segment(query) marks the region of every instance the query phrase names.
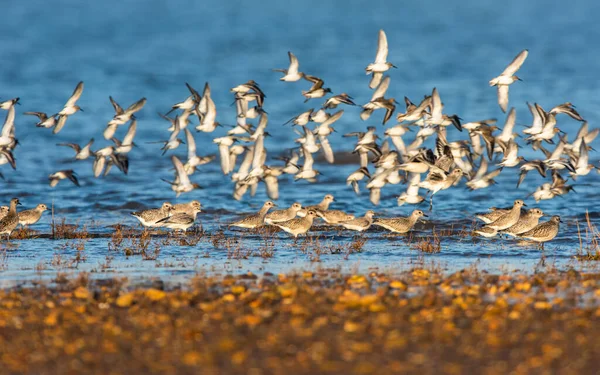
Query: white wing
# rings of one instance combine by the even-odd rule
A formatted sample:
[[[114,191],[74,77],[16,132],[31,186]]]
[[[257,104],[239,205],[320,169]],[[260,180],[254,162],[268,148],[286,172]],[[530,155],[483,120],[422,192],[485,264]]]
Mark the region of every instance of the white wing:
[[[503,76],[512,76],[517,72],[524,62],[528,55],[528,50],[526,49],[522,51],[521,51],[506,68],[501,74]]]
[[[191,185],[188,174],[185,171],[184,167],[182,163],[177,157],[173,155],[171,158],[173,164],[176,170],[178,180],[180,185]]]
[[[302,170],[305,171],[311,171],[313,168],[314,160],[311,153],[303,146],[302,149],[303,147],[304,164]]]
[[[344,112],[344,110],[341,110],[332,115],[326,120],[323,122],[322,122],[320,126],[329,126],[336,122],[336,121],[340,119]]]
[[[506,119],[503,130],[501,134],[500,139],[505,140],[512,138],[512,135],[516,119],[516,111],[514,107],[509,111],[509,113]]]
[[[369,84],[369,88],[373,89],[377,87],[380,83],[382,79],[383,75],[383,73],[377,72],[373,72],[372,77]]]
[[[576,169],[582,169],[587,168],[587,167],[589,160],[588,150],[585,141],[582,141],[580,146],[579,153],[579,157],[577,163]]]
[[[194,158],[196,155],[196,144],[193,136],[191,132],[186,128],[185,131],[187,145],[188,151],[188,160]]]
[[[134,119],[131,123],[125,136],[122,143],[124,145],[129,145],[133,144],[133,140],[135,136],[137,127],[137,120]]]
[[[481,162],[481,163],[479,168],[475,176],[472,180],[480,180],[484,177],[486,173],[488,168],[488,164],[485,158],[483,156]]]
[[[226,175],[230,172],[231,172],[230,167],[229,148],[228,146],[223,144],[219,144],[218,149],[219,147],[219,151],[221,163],[222,172]]]
[[[419,185],[421,178],[421,174],[419,173],[409,173],[409,175],[408,182],[409,186],[407,190],[407,195],[412,196],[418,196],[419,188],[418,184]]]
[[[329,163],[333,164],[334,162],[334,154],[329,141],[327,137],[325,136],[319,136],[319,140],[322,147],[323,153],[324,151],[325,158]]]
[[[67,102],[65,106],[66,107],[73,106],[80,97],[83,91],[84,85],[82,80],[81,82],[79,82],[72,95]]]
[[[497,85],[497,88],[498,102],[503,112],[507,112],[506,111],[508,105],[509,97],[508,99],[509,89],[509,85]]]
[[[387,61],[388,49],[388,44],[386,35],[384,31],[380,29],[379,33],[378,44],[377,53],[375,59],[375,64],[384,63]]]
[[[13,132],[14,127],[15,113],[15,109],[13,104],[8,110],[8,112],[1,133],[2,137],[10,137]]]
[[[294,75],[298,73],[299,65],[298,59],[296,57],[293,53],[289,52],[288,53],[290,64],[287,73],[289,75]]]
[[[439,93],[437,89],[438,88],[434,88],[432,94],[432,101],[431,118],[430,120],[432,124],[434,124],[439,125],[442,121],[442,113],[443,107]]]
[[[372,96],[371,101],[373,101],[378,98],[384,97],[388,89],[390,82],[390,76],[386,76],[377,87]]]
[[[262,167],[262,163],[265,158],[266,155],[264,155],[265,151],[264,144],[264,137],[263,135],[259,135],[256,140],[255,143],[253,155],[252,169]]]

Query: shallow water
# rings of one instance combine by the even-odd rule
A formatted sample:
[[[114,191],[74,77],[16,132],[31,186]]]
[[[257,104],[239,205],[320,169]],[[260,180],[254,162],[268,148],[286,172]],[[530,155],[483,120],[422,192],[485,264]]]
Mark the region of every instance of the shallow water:
[[[427,0],[408,4],[369,1],[353,8],[341,3],[306,1],[291,7],[281,2],[154,2],[60,2],[29,1],[4,7],[0,21],[0,98],[21,97],[15,130],[21,143],[15,152],[18,169],[0,168],[4,175],[2,201],[18,195],[27,209],[41,202],[54,205],[56,216],[70,223],[93,224],[94,232],[110,233],[109,224],[137,225],[128,213],[139,208],[192,199],[201,199],[206,211],[201,217],[204,229],[211,234],[242,212],[255,211],[266,198],[264,188],[238,202],[231,198],[232,184],[221,174],[217,162],[204,166],[191,178],[206,188],[175,199],[168,185],[158,179],[171,177],[170,155],[160,157],[159,146],[148,142],[168,139],[167,124],[156,115],[187,96],[185,81],[199,89],[210,81],[220,123],[233,123],[236,115],[230,88],[251,78],[260,83],[267,96],[265,106],[270,118],[266,146],[272,158],[294,146],[295,133],[280,124],[308,108],[321,106],[322,100],[303,104],[300,91],[308,86],[306,82],[282,83],[270,69],[286,67],[288,49],[299,57],[301,70],[322,77],[333,92],[347,92],[362,104],[372,95],[363,69],[374,57],[378,29],[385,28],[390,46],[389,60],[400,68],[391,72],[392,81],[388,96],[418,98],[438,87],[447,113],[457,113],[466,121],[497,117],[501,126],[505,117],[497,106],[495,90],[486,84],[524,47],[531,52],[519,74],[524,80],[511,87],[510,104],[517,108],[517,124],[524,125],[531,121],[525,102],[538,102],[545,108],[570,100],[593,128],[598,122],[598,78],[595,62],[600,55],[597,45],[600,29],[594,26],[600,6],[594,2],[576,2],[566,8],[559,3],[510,1],[500,7],[494,2],[472,2],[448,5]],[[536,269],[541,253],[531,246],[521,247],[505,241],[472,240],[455,235],[442,238],[440,254],[421,254],[402,237],[388,238],[376,230],[365,235],[368,239],[361,252],[349,255],[322,255],[319,262],[298,250],[284,234],[276,234],[275,256],[266,260],[255,256],[237,261],[205,240],[193,247],[163,245],[157,261],[142,261],[139,256],[126,257],[120,252],[109,252],[107,238],[93,239],[85,243],[86,260],[75,269],[53,265],[57,254],[70,259],[76,251],[62,240],[14,240],[6,256],[0,274],[2,283],[55,275],[57,270],[99,270],[109,256],[113,258],[107,272],[134,277],[162,276],[181,279],[198,272],[282,271],[301,268],[340,267],[350,270],[401,269],[422,261],[436,263],[450,271],[474,265],[491,271]],[[130,175],[115,173],[94,180],[90,161],[73,162],[71,149],[54,146],[60,142],[84,142],[95,136],[95,149],[108,144],[100,135],[113,112],[107,96],[111,95],[125,106],[145,95],[149,102],[139,114],[137,148],[130,153]],[[514,169],[502,172],[493,188],[470,192],[462,185],[437,195],[429,226],[417,226],[416,236],[430,235],[432,224],[438,230],[472,226],[472,214],[492,206],[506,206],[534,191],[544,181],[532,173],[518,190],[514,188],[518,172]],[[358,197],[345,184],[345,177],[358,166],[356,162],[330,165],[318,160],[316,168],[324,174],[317,185],[282,179],[280,205],[318,202],[325,193],[334,193],[338,203],[333,206],[360,215],[369,208],[384,216],[409,214],[413,206],[397,207],[395,198],[405,186],[387,186],[382,192],[382,204],[373,208],[366,193]],[[559,237],[546,247],[547,260],[559,267],[589,267],[572,260],[579,246],[576,221],[583,225],[586,209],[598,225],[598,176],[595,172],[574,182],[577,193],[537,204],[548,214],[560,214],[564,221]],[[79,104],[86,110],[70,118],[62,132],[55,136],[49,130],[34,128],[35,119],[21,114],[25,111],[57,112],[80,80],[85,81],[85,90]],[[349,152],[354,146],[340,135],[376,124],[380,135],[385,131],[380,124],[382,113],[375,113],[367,123],[359,120],[357,108],[346,108],[331,140],[335,152]],[[79,174],[81,189],[63,181],[53,190],[47,184],[47,174],[70,167]],[[211,139],[226,132],[222,127],[212,134],[196,133],[199,155],[218,152]],[[323,232],[330,244],[352,242],[353,232]],[[574,139],[579,123],[562,115],[558,126]],[[48,214],[34,229],[50,233]],[[250,248],[261,241],[251,237],[242,238],[243,247]],[[467,137],[449,128],[450,140]],[[183,145],[174,153],[183,158],[187,151]],[[529,150],[523,156],[536,157]],[[124,126],[116,135],[124,136]],[[590,156],[597,163],[597,153]]]

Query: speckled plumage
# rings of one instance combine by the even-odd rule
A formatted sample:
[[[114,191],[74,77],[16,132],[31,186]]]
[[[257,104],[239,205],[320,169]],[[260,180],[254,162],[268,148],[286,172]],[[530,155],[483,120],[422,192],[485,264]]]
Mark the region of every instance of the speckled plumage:
[[[35,207],[37,208],[22,211],[18,213],[19,220],[19,224],[23,226],[31,225],[37,223],[40,219],[43,213],[43,212],[47,210],[47,206],[44,204],[39,204]]]
[[[475,230],[474,229],[474,233],[484,237],[490,238],[496,236],[498,232],[497,230],[486,226],[483,227]]]
[[[12,198],[10,204],[9,211],[5,217],[0,220],[0,235],[7,234],[7,240],[9,239],[12,232],[17,226],[19,222],[18,214],[16,208],[17,205],[20,205],[18,198]]]
[[[190,227],[194,225],[195,219],[194,215],[197,214],[197,211],[193,211],[196,213],[193,215],[183,212],[175,213],[170,216],[160,219],[157,223],[169,229],[187,231]]]
[[[496,220],[486,225],[486,227],[497,230],[503,230],[508,228],[512,226],[517,223],[521,215],[521,208],[526,204],[521,200],[516,200],[511,210]]]
[[[272,202],[267,200],[258,213],[246,217],[229,225],[231,226],[252,229],[262,226],[265,222],[265,218],[270,208],[274,207],[276,205]]]
[[[560,225],[560,217],[555,215],[549,221],[539,224],[532,229],[526,232],[519,235],[519,237],[530,240],[536,242],[542,243],[547,242],[555,238],[558,233]]]
[[[288,208],[284,210],[279,210],[268,213],[265,218],[265,224],[273,224],[287,221],[292,219],[296,217],[297,213],[303,208],[300,203],[296,202]]]
[[[140,211],[134,212],[131,214],[139,220],[143,226],[148,227],[159,227],[163,226],[157,222],[166,217],[170,216],[171,211],[173,207],[171,203],[166,202],[159,208],[151,209]]]
[[[325,211],[316,211],[317,216],[321,217],[327,224],[334,225],[340,224],[341,222],[355,219],[355,215],[345,213],[345,212],[338,210],[327,210]]]
[[[374,221],[372,225],[380,226],[390,231],[397,233],[406,233],[411,230],[416,223],[420,217],[427,216],[420,210],[414,210],[409,217],[385,218],[381,218]]]
[[[539,219],[544,215],[543,211],[537,208],[529,210],[525,213],[522,213],[517,223],[502,232],[514,237],[518,235],[526,232],[536,227],[539,223]]]
[[[9,211],[9,207],[7,206],[1,206],[0,209],[0,219],[4,218],[8,213]]]
[[[358,218],[351,220],[345,221],[340,223],[340,225],[347,229],[358,231],[365,231],[372,225],[373,221],[374,211],[370,210],[366,212],[364,217]]]
[[[313,223],[314,219],[316,215],[316,211],[312,210],[309,210],[306,215],[307,216],[292,219],[284,222],[276,223],[274,225],[291,234],[295,237],[301,234],[306,234],[311,227]]]
[[[299,211],[297,215],[301,217],[305,216],[308,211],[308,210],[323,211],[327,211],[329,207],[330,204],[334,201],[335,201],[334,196],[330,194],[327,194],[319,204],[306,207]]]
[[[173,205],[173,207],[171,211],[173,215],[176,213],[184,213],[194,218],[194,221],[196,218],[198,213],[201,212],[201,204],[198,200],[194,200],[187,203],[181,203]]]

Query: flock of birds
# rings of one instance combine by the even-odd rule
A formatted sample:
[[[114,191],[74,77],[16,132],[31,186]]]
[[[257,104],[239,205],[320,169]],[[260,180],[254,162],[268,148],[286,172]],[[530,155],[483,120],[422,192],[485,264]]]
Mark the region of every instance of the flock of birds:
[[[433,198],[437,193],[457,185],[466,177],[466,186],[473,190],[491,187],[503,169],[519,168],[518,188],[530,171],[535,171],[545,178],[552,178],[530,193],[536,201],[549,199],[569,193],[574,187],[567,183],[598,168],[589,163],[590,145],[599,133],[600,129],[591,129],[572,104],[568,102],[554,106],[548,112],[537,103],[527,103],[532,116],[531,126],[523,130],[521,135],[515,131],[516,108],[508,109],[510,85],[521,79],[516,74],[528,57],[528,50],[521,51],[500,75],[488,81],[490,86],[496,86],[498,103],[503,112],[509,111],[503,128],[499,129],[496,118],[465,122],[457,114],[447,114],[437,87],[417,103],[404,96],[405,109],[403,113],[396,113],[398,102],[392,97],[385,98],[392,79],[386,73],[395,66],[387,60],[388,44],[385,32],[380,29],[375,60],[366,67],[366,74],[372,76],[368,87],[374,90],[370,101],[362,105],[360,119],[367,120],[378,110],[384,110],[383,125],[395,116],[398,123],[384,131],[385,139],[382,143],[375,126],[368,126],[366,131],[343,134],[356,139],[354,151],[360,165],[345,180],[358,195],[362,183],[369,191],[370,201],[375,205],[379,204],[383,187],[405,183],[406,189],[397,198],[398,205],[422,203],[425,199],[420,190],[429,192],[429,209],[433,210]],[[225,135],[212,139],[217,146],[221,169],[233,182],[233,197],[239,201],[249,191],[253,196],[262,182],[271,201],[279,199],[279,183],[284,175],[314,183],[320,174],[315,167],[315,153],[321,152],[328,163],[335,163],[335,154],[328,137],[336,130],[331,126],[344,115],[344,108],[332,113],[338,106],[358,106],[347,92],[334,95],[321,78],[300,71],[299,61],[293,53],[288,52],[289,62],[287,69],[273,69],[283,74],[280,80],[286,82],[308,81],[310,85],[302,94],[306,102],[327,97],[319,110],[311,108],[285,122],[295,127],[297,148],[291,149],[288,156],[277,158],[283,162],[278,165],[269,164],[264,140],[267,136],[268,114],[264,109],[266,96],[257,82],[252,80],[232,88],[237,113],[235,125]],[[172,180],[165,179],[177,196],[201,187],[190,179],[199,167],[214,160],[214,155],[199,156],[190,124],[194,123],[196,132],[213,133],[220,126],[209,83],[205,84],[202,94],[186,83],[190,95],[160,116],[169,122],[170,137],[161,142],[163,155],[177,149],[184,143],[187,147],[187,159],[171,156],[175,172]],[[133,149],[137,126],[136,113],[144,107],[146,99],[142,98],[125,109],[109,96],[115,111],[102,136],[113,143],[93,151],[94,138],[83,145],[67,143],[58,144],[74,148],[76,160],[93,159],[93,172],[95,177],[108,174],[113,165],[127,175],[129,167],[128,153]],[[20,98],[0,102],[0,109],[8,111],[0,137],[0,165],[8,164],[16,168],[13,152],[18,143],[15,133],[15,106]],[[52,116],[42,112],[24,112],[38,118],[37,127],[52,128],[55,134],[61,131],[70,117],[83,110],[76,104],[85,89],[81,81],[62,109]],[[480,235],[491,236],[508,229],[519,221],[516,206],[509,210],[512,218],[502,225],[491,223],[477,231]],[[582,122],[580,130],[572,141],[556,126],[560,114]],[[327,210],[310,210],[301,218],[290,218],[291,210],[285,218],[305,228],[316,217],[325,218]],[[63,179],[69,179],[79,186],[74,170],[61,170],[49,175],[50,185],[54,187]],[[520,136],[533,151],[539,152],[539,158],[526,160],[517,141]],[[362,220],[341,215],[339,223],[351,229],[344,221],[365,220],[374,223],[371,210]],[[163,225],[183,229],[187,224],[175,223],[177,216],[165,216]],[[453,126],[457,134],[466,134],[466,139],[448,140],[448,126]],[[128,130],[122,139],[116,138],[117,129],[128,124]],[[406,137],[413,127],[419,128],[410,143]],[[432,150],[423,144],[430,138],[435,139],[435,146]],[[169,207],[160,208],[163,215]],[[285,230],[281,223],[271,222]],[[527,211],[525,216],[537,216]],[[555,145],[551,151],[546,145]],[[491,164],[497,166],[489,172]],[[249,122],[256,119],[256,126]],[[311,122],[317,125],[309,129]]]
[[[420,219],[428,216],[421,210],[414,210],[409,217],[375,218],[375,211],[369,210],[361,217],[356,217],[341,210],[330,210],[329,205],[336,200],[333,195],[327,194],[319,204],[303,207],[300,202],[295,202],[289,208],[269,212],[276,204],[268,200],[257,213],[249,215],[228,225],[231,227],[255,229],[265,226],[274,226],[294,236],[305,235],[311,229],[316,218],[322,219],[329,226],[340,226],[346,229],[361,232],[368,230],[372,225],[381,227],[391,232],[401,234],[409,232]],[[545,216],[541,209],[534,208],[524,212],[522,208],[526,204],[521,200],[516,200],[512,208],[498,208],[492,207],[489,213],[479,214],[475,216],[487,225],[474,231],[474,233],[486,237],[493,237],[500,233],[539,243],[543,247],[543,243],[554,239],[559,232],[560,216],[554,216],[548,221],[539,224],[540,217]],[[131,213],[146,228],[167,228],[172,230],[185,232],[194,225],[198,214],[202,208],[200,201],[194,200],[186,203],[173,204],[165,201],[161,207]],[[8,206],[0,207],[0,236],[6,233],[8,241],[12,232],[20,223],[23,227],[37,223],[47,208],[45,204],[39,204],[33,209],[18,212],[17,207],[20,203],[18,198],[13,198]]]

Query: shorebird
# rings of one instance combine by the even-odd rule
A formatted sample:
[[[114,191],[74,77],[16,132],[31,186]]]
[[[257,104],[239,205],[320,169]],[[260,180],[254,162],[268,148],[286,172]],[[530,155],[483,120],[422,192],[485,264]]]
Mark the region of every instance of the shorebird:
[[[49,183],[51,187],[55,187],[58,183],[59,181],[63,179],[67,179],[67,178],[72,181],[75,185],[79,187],[80,186],[75,173],[73,170],[62,170],[60,171],[59,171],[49,175]]]
[[[7,115],[0,134],[0,147],[7,147],[13,149],[17,142],[15,136],[15,109],[13,105],[7,110]]]
[[[56,117],[52,116],[48,116],[46,113],[42,112],[24,112],[25,115],[30,115],[38,117],[39,121],[36,125],[36,127],[50,128],[56,125]]]
[[[139,220],[141,224],[145,227],[160,227],[163,225],[159,221],[171,215],[171,211],[173,207],[171,203],[165,201],[160,208],[151,209],[133,212],[130,214]]]
[[[163,150],[162,155],[165,155],[166,151],[173,150],[179,147],[180,144],[184,143],[181,139],[177,138],[180,132],[180,128],[178,122],[177,124],[176,122],[174,131],[170,134],[169,140],[160,142],[158,143],[164,143],[163,147],[160,149]]]
[[[426,179],[418,184],[419,187],[429,190],[431,192],[430,201],[430,211],[433,207],[433,198],[436,193],[442,190],[447,189],[456,183],[463,176],[463,172],[460,168],[456,168],[446,175],[445,173],[436,171],[431,171],[426,178]]]
[[[272,69],[275,71],[284,73],[284,76],[280,78],[280,81],[294,82],[300,80],[304,74],[298,71],[299,67],[299,63],[297,58],[293,53],[288,51],[288,55],[290,63],[288,69]]]
[[[307,206],[298,212],[297,215],[301,217],[305,216],[307,211],[309,210],[322,211],[327,211],[329,207],[330,204],[335,201],[334,196],[330,194],[326,194],[328,195],[325,195],[321,202],[316,205]]]
[[[379,85],[381,81],[383,73],[387,71],[392,67],[397,68],[393,64],[387,61],[388,51],[388,44],[386,35],[384,31],[380,29],[378,39],[377,53],[376,54],[375,61],[367,66],[365,70],[367,75],[371,74],[373,75],[370,82],[369,86],[372,90]]]
[[[0,206],[0,220],[6,216],[7,215],[9,211],[9,207],[7,206]]]
[[[44,211],[48,209],[45,204],[39,204],[33,209],[25,210],[18,212],[18,216],[19,224],[24,227],[28,225],[33,225],[39,221]]]
[[[534,160],[528,161],[521,165],[519,179],[517,185],[517,189],[525,178],[528,172],[533,170],[537,170],[542,177],[546,178],[546,165],[542,161],[538,160]]]
[[[390,231],[401,234],[409,232],[421,217],[428,217],[423,211],[419,210],[414,210],[409,217],[386,218],[382,218],[376,219],[373,223],[373,225],[380,226]]]
[[[296,238],[301,234],[305,235],[311,227],[313,223],[314,219],[316,215],[316,211],[310,209],[304,217],[294,218],[287,221],[279,222],[272,224],[291,234]]]
[[[302,126],[308,124],[309,121],[311,121],[311,116],[314,112],[314,108],[312,108],[292,118],[282,125],[286,125],[290,123],[290,122],[294,125],[298,125]]]
[[[195,216],[190,215],[186,213],[174,213],[172,215],[159,220],[155,223],[163,227],[174,230],[179,230],[185,232],[194,225],[195,220]]]
[[[332,225],[337,225],[342,222],[351,220],[355,219],[355,215],[345,213],[345,212],[338,210],[328,210],[324,211],[316,211],[317,216],[323,219],[327,224]]]
[[[565,114],[578,121],[585,121],[577,111],[572,103],[568,102],[563,103],[552,108],[549,112],[549,113],[556,114]]]
[[[504,230],[509,228],[517,223],[521,215],[521,208],[527,205],[521,200],[515,200],[512,209],[507,213],[501,216],[496,220],[484,226],[495,230]]]
[[[78,144],[72,143],[60,143],[56,145],[60,146],[64,146],[72,148],[76,153],[75,158],[77,160],[84,160],[89,158],[92,154],[91,150],[90,149],[91,145],[95,142],[93,137],[84,147],[79,146]]]
[[[296,202],[289,207],[289,208],[282,210],[273,211],[267,214],[265,218],[265,224],[273,224],[287,221],[292,219],[296,217],[298,211],[302,209],[301,203]]]
[[[479,235],[485,237],[489,238],[494,237],[498,234],[498,231],[496,229],[485,226],[474,230],[474,233]]]
[[[201,207],[202,207],[200,202],[196,200],[193,200],[187,203],[181,203],[173,205],[172,209],[172,213],[183,213],[191,216],[195,219],[198,213],[201,212]]]
[[[120,141],[115,137],[110,138],[115,144],[115,148],[114,153],[119,154],[126,154],[130,152],[136,144],[133,141],[136,134],[137,128],[137,120],[133,119],[130,124],[126,134],[122,141]]]
[[[302,91],[302,95],[306,98],[304,102],[306,103],[309,99],[320,98],[324,97],[327,93],[331,93],[331,88],[323,88],[324,81],[319,78],[318,77],[304,74],[303,78],[313,83],[310,89],[306,91]]]
[[[265,224],[265,218],[270,208],[278,206],[271,201],[266,201],[258,213],[250,215],[244,218],[229,225],[230,226],[238,227],[243,228],[254,229],[261,226]]]
[[[213,142],[217,144],[218,146],[222,171],[224,175],[231,173],[234,167],[230,165],[230,153],[229,148],[233,145],[236,140],[233,136],[229,136],[222,137],[213,139]]]
[[[187,155],[187,161],[184,165],[185,172],[189,175],[193,174],[198,166],[203,165],[209,163],[215,159],[216,155],[211,155],[200,157],[196,154],[196,143],[192,134],[189,129],[185,129],[186,140],[188,152]],[[235,159],[233,159],[232,166],[235,166]]]
[[[189,176],[186,172],[184,167],[181,161],[177,157],[173,155],[171,159],[176,171],[176,176],[173,182],[166,180],[162,180],[172,185],[172,190],[176,192],[176,197],[179,197],[180,194],[190,192],[195,189],[200,189],[202,188],[199,184],[195,183],[191,183]]]
[[[510,212],[511,208],[502,208],[491,207],[490,212],[486,213],[476,214],[475,217],[479,219],[485,223],[486,224],[491,223],[498,219],[502,216],[509,212]]]
[[[62,110],[52,117],[58,117],[57,123],[53,131],[54,135],[61,131],[65,124],[68,117],[74,114],[78,111],[84,111],[76,103],[80,98],[84,88],[84,84],[82,80],[76,87],[71,97],[70,97]]]
[[[475,190],[488,187],[496,183],[494,178],[498,176],[502,170],[502,168],[497,169],[487,174],[488,164],[486,159],[482,157],[480,166],[477,172],[473,178],[466,183],[467,187],[471,190]]]
[[[358,182],[362,180],[366,177],[370,179],[371,177],[370,173],[366,167],[361,167],[355,171],[348,176],[346,180],[348,186],[350,186],[351,185],[355,193],[358,195],[360,194],[359,186]]]
[[[308,151],[304,144],[302,147],[304,159],[304,163],[301,169],[294,177],[295,180],[304,179],[310,182],[316,182],[316,177],[321,173],[313,168],[314,161],[312,153]]]
[[[19,220],[18,213],[16,207],[17,205],[21,205],[18,198],[11,198],[10,205],[8,213],[0,221],[0,235],[7,234],[7,240],[9,240],[11,232],[18,226]]]
[[[561,220],[559,216],[556,215],[551,217],[549,221],[539,224],[532,229],[526,232],[519,235],[519,237],[536,242],[541,244],[542,251],[544,247],[544,243],[550,241],[555,238],[558,233],[560,225]]]
[[[337,106],[341,104],[345,104],[353,106],[356,106],[352,99],[354,99],[346,93],[342,93],[331,97],[326,100],[323,106],[323,108],[328,109],[333,109],[337,108]]]
[[[146,103],[146,98],[143,98],[134,103],[124,110],[110,95],[109,98],[113,106],[115,113],[114,117],[108,123],[103,135],[105,139],[110,139],[113,137],[116,130],[118,126],[123,125],[129,121],[135,118],[134,114],[142,109]]]
[[[526,213],[522,213],[518,221],[512,226],[501,232],[509,235],[515,237],[532,229],[538,225],[540,218],[545,215],[542,210],[537,208],[529,209]]]
[[[373,216],[375,215],[374,211],[370,210],[365,213],[364,217],[363,217],[341,222],[338,224],[347,229],[357,231],[365,231],[372,225],[373,221]]]
[[[5,110],[7,110],[17,104],[21,104],[19,102],[20,99],[21,98],[17,97],[15,98],[0,102],[0,109]]]
[[[419,186],[421,177],[420,173],[409,173],[408,178],[408,186],[407,190],[400,195],[397,199],[398,206],[401,206],[406,203],[409,204],[418,204],[424,201],[425,198],[419,195]]]
[[[520,78],[514,74],[517,72],[524,62],[528,55],[528,50],[526,49],[518,54],[499,76],[494,78],[489,82],[490,86],[497,86],[498,102],[503,112],[506,112],[508,105],[509,97],[508,99],[509,89],[509,85],[520,79]]]

